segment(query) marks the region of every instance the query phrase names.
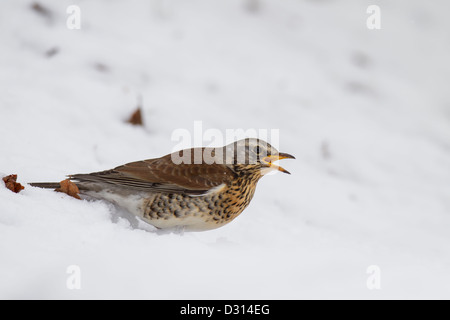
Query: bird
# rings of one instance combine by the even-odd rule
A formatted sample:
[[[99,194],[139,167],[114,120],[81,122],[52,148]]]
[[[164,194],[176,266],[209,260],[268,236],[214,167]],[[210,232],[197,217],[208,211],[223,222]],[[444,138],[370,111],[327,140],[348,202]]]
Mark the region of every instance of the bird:
[[[258,181],[269,172],[278,171],[289,174],[287,170],[273,163],[283,159],[296,159],[288,153],[282,153],[265,141],[257,138],[246,138],[229,144],[223,147],[205,147],[185,149],[157,158],[129,163],[110,170],[85,174],[68,175],[68,178],[78,186],[81,195],[90,198],[108,201],[136,216],[145,222],[162,230],[205,231],[222,227],[235,219],[248,207],[254,195]],[[31,186],[43,188],[60,188],[60,183],[30,183]]]

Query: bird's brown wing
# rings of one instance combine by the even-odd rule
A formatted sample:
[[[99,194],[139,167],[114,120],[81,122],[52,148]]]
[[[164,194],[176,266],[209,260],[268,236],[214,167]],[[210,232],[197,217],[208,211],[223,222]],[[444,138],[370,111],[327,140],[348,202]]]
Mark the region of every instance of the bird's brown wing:
[[[134,189],[138,191],[147,191],[163,192],[198,195],[208,192],[209,190],[222,184],[229,184],[234,176],[233,171],[226,166],[221,164],[208,164],[204,163],[198,164],[174,164],[170,154],[161,158],[147,160],[135,162],[123,165],[111,170],[87,174],[78,174],[69,177],[72,179],[81,182],[88,182],[112,184],[118,187],[122,187]]]

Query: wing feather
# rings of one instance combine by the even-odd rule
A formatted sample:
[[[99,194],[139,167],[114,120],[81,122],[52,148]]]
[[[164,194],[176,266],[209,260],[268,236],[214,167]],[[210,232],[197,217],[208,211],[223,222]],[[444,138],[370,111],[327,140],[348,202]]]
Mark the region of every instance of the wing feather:
[[[219,164],[208,164],[204,163],[198,164],[174,164],[172,160],[172,155],[170,154],[160,158],[145,160],[126,164],[110,170],[88,174],[78,174],[70,176],[70,178],[79,182],[90,182],[108,184],[120,187],[132,188],[138,191],[177,193],[183,194],[198,195],[206,193],[210,190],[222,184],[229,184],[234,177],[234,172],[225,165]]]

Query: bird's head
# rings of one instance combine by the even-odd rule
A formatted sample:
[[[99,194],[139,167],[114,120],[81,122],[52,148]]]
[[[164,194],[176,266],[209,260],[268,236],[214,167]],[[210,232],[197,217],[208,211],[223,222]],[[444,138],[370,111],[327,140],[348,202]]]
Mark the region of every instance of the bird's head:
[[[234,171],[239,173],[242,172],[253,174],[264,175],[272,171],[277,170],[285,173],[290,174],[287,170],[273,163],[283,159],[295,159],[295,157],[286,153],[281,153],[275,148],[268,143],[260,139],[252,138],[248,138],[234,142],[224,147],[224,153],[226,156],[226,164],[231,167]]]

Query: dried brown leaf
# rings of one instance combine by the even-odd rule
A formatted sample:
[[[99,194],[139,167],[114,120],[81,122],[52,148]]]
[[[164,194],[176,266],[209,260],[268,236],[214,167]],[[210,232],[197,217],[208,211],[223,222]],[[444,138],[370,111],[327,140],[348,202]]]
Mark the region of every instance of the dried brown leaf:
[[[55,191],[59,192],[64,193],[74,198],[81,200],[80,196],[79,195],[80,192],[79,189],[76,184],[71,181],[68,179],[67,179],[60,182],[60,188],[55,189]]]
[[[13,192],[18,193],[24,189],[25,189],[21,184],[16,182],[17,180],[17,175],[10,175],[8,176],[7,176],[2,179],[5,183],[6,187]]]
[[[135,112],[132,115],[127,122],[133,125],[142,126],[143,126],[142,112],[141,108],[137,108]]]
[[[31,9],[38,14],[48,19],[51,19],[53,14],[52,14],[51,10],[46,7],[40,3],[39,2],[35,2],[31,4]]]

